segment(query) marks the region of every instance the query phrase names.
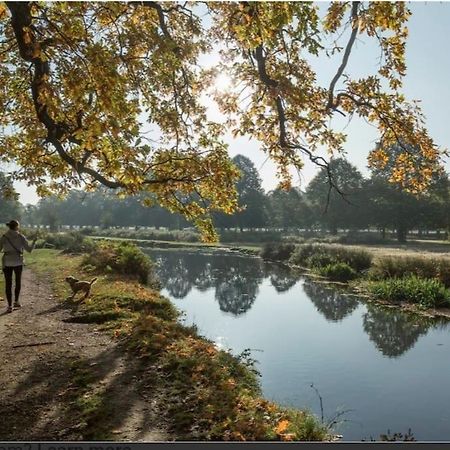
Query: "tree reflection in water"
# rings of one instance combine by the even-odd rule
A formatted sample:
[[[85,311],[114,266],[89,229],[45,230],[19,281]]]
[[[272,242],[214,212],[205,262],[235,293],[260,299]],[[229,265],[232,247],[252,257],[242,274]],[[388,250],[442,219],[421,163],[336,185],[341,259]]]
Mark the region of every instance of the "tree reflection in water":
[[[152,251],[152,256],[156,263],[158,276],[162,284],[172,297],[179,299],[184,298],[190,291],[194,287],[201,291],[215,287],[215,298],[218,302],[221,310],[236,315],[242,314],[249,310],[256,298],[263,279],[269,277],[272,284],[278,292],[285,292],[295,285],[300,276],[292,274],[289,268],[273,264],[267,264],[256,258],[243,257],[239,255],[221,254],[205,254],[186,252]]]
[[[258,287],[263,279],[263,270],[261,261],[255,258],[251,260],[247,258],[238,256],[230,256],[225,258],[217,258],[214,268],[217,274],[216,283],[215,299],[218,301],[220,309],[225,312],[229,312],[235,315],[243,314],[250,309],[256,298],[259,290]]]
[[[216,254],[212,255],[184,252],[171,252],[152,252],[153,258],[157,264],[157,274],[164,288],[175,298],[184,298],[190,291],[194,287],[202,291],[215,287],[215,296],[221,310],[237,315],[246,312],[254,302],[258,293],[258,287],[263,279],[262,261],[255,258],[251,260],[240,256],[225,254],[220,255]]]
[[[328,321],[339,322],[354,311],[358,305],[358,302],[355,298],[347,296],[334,287],[322,284],[306,279],[304,283],[304,288],[305,292],[317,309]]]
[[[414,346],[420,336],[425,334],[436,322],[424,317],[415,317],[398,310],[384,308],[372,305],[368,305],[367,310],[363,317],[363,327],[370,339],[382,354],[391,358],[397,358]]]
[[[165,252],[153,255],[153,259],[157,266],[157,275],[162,285],[169,293],[173,298],[183,298],[188,294],[192,287],[192,284],[190,280],[189,271],[188,267],[184,258],[177,254],[169,252]]]
[[[270,282],[277,292],[288,292],[302,277],[285,266],[263,262],[259,259],[224,253],[207,254],[184,251],[151,251],[152,257],[157,264],[157,272],[163,286],[173,298],[183,299],[194,287],[202,292],[215,287],[214,297],[222,311],[235,315],[242,315],[251,308],[259,292],[259,286],[263,280],[269,278]],[[426,334],[429,328],[440,324],[427,319],[414,317],[399,311],[368,305],[367,311],[363,316],[363,328],[375,346],[382,354],[391,358],[399,357],[414,345],[420,336]],[[306,279],[303,284],[305,292],[318,311],[329,321],[338,322],[342,320],[356,309],[359,303],[356,298],[347,296],[333,286],[322,284]]]
[[[272,285],[278,293],[286,292],[294,286],[300,279],[300,275],[297,274],[288,267],[284,265],[272,264],[266,263],[264,267],[265,271],[265,277],[269,277]]]

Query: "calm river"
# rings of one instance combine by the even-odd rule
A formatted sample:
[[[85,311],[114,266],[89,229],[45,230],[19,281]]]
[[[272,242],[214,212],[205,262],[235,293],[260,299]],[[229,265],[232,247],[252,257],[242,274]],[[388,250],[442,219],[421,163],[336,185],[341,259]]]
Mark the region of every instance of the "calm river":
[[[180,310],[184,311],[186,324],[196,323],[200,333],[236,355],[249,347],[261,374],[261,383],[264,397],[284,405],[310,409],[320,417],[321,411],[317,390],[323,400],[324,421],[332,421],[337,414],[339,423],[334,429],[347,440],[378,439],[382,433],[407,433],[409,428],[417,440],[450,440],[450,325],[422,320],[414,320],[403,313],[363,304],[353,297],[322,284],[317,284],[278,265],[266,263],[257,258],[225,253],[205,254],[181,250],[171,251],[146,250],[158,264],[158,274],[163,286],[162,293],[170,298]]]

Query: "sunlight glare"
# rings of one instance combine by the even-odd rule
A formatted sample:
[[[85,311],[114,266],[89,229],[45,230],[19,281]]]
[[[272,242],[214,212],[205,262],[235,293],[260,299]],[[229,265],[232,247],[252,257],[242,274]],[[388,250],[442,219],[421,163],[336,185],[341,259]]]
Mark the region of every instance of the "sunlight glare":
[[[224,73],[220,73],[215,79],[215,89],[220,92],[225,92],[230,90],[232,86],[233,83],[231,78],[228,74]]]

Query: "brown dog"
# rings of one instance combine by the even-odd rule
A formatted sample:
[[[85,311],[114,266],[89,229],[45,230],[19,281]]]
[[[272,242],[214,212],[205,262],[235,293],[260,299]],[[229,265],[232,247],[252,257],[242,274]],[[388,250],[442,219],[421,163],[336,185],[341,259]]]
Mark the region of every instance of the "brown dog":
[[[69,299],[73,300],[76,294],[81,291],[81,292],[85,292],[85,294],[82,300],[86,299],[89,295],[91,290],[92,285],[94,284],[97,279],[98,278],[93,278],[90,282],[86,281],[81,281],[71,276],[69,276],[64,279],[69,283],[73,293],[72,297]]]

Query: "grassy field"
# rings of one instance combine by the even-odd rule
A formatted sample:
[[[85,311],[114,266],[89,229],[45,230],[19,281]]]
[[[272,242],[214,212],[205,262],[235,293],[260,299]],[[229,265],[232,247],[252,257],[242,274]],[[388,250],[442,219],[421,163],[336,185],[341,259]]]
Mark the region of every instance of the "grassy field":
[[[419,255],[427,257],[439,257],[450,258],[450,243],[441,241],[424,241],[417,240],[402,244],[393,244],[381,246],[375,245],[376,246],[368,245],[346,245],[346,247],[353,248],[358,248],[366,250],[372,253],[375,257],[392,256],[417,256]]]
[[[322,440],[330,438],[330,431],[314,416],[305,411],[283,408],[262,398],[257,376],[248,354],[235,356],[217,349],[213,343],[199,336],[195,328],[182,326],[178,320],[178,313],[172,303],[157,292],[131,279],[101,271],[86,270],[82,268],[83,257],[63,255],[54,250],[42,249],[33,252],[28,258],[28,267],[44,278],[52,281],[54,291],[60,299],[65,299],[70,293],[64,279],[68,274],[88,280],[94,276],[98,277],[93,294],[87,301],[77,304],[75,322],[95,324],[96,329],[102,329],[118,341],[125,351],[131,353],[147,367],[142,375],[164,392],[163,397],[173,431],[183,439],[256,440]],[[99,414],[96,405],[89,405],[83,414]],[[85,387],[79,391],[80,398],[86,395]],[[96,436],[96,429],[89,431],[90,435]]]

